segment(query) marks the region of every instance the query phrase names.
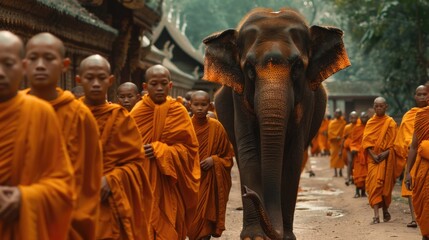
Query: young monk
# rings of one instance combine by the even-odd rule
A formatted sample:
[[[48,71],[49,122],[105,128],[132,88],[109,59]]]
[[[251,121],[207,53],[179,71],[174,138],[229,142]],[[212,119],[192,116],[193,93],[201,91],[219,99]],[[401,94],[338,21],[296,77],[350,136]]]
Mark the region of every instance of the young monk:
[[[64,91],[57,87],[57,83],[60,79],[62,74],[67,71],[70,60],[65,57],[65,49],[61,40],[49,33],[41,33],[32,37],[28,42],[26,46],[26,76],[30,83],[31,88],[23,91],[27,94],[33,95],[50,103],[53,107],[57,115],[72,165],[74,169],[76,201],[72,217],[72,223],[69,234],[69,239],[95,239],[95,231],[98,220],[99,206],[99,189],[101,184],[102,170],[102,154],[99,142],[98,129],[96,121],[87,107],[79,101],[68,91]]]
[[[200,177],[200,168],[198,150],[198,141],[190,118],[184,106],[167,95],[172,86],[171,76],[167,68],[161,65],[155,65],[146,70],[144,87],[148,92],[141,101],[136,104],[131,113],[136,121],[141,134],[146,158],[144,162],[145,168],[149,174],[150,181],[154,190],[154,205],[151,223],[153,228],[151,239],[163,240],[178,239],[185,239],[197,208]]]
[[[374,215],[372,223],[376,224],[380,222],[379,215],[379,208],[382,208],[383,214],[383,221],[387,223],[391,218],[388,208],[391,202],[391,196],[394,184],[395,155],[393,151],[393,144],[396,136],[397,128],[395,121],[389,116],[385,114],[388,107],[386,100],[382,97],[377,97],[374,101],[374,105],[375,115],[367,122],[362,139],[362,146],[365,150],[367,154],[366,159],[368,167],[368,172],[366,180],[366,190],[368,194],[369,203],[374,210]]]
[[[365,151],[362,147],[362,139],[365,127],[369,118],[368,114],[366,112],[362,112],[360,116],[360,122],[354,127],[349,136],[350,142],[350,148],[352,160],[350,166],[352,173],[353,181],[355,185],[356,189],[355,198],[362,197],[366,197],[365,188],[365,180],[367,176],[367,165],[365,155]]]
[[[336,109],[334,117],[336,118],[330,122],[328,128],[328,137],[330,148],[330,165],[334,170],[334,177],[342,177],[342,168],[344,167],[344,163],[340,156],[341,139],[346,122],[342,116],[342,112],[340,109]],[[339,176],[337,170],[337,169],[339,169]]]
[[[141,138],[134,120],[130,115],[127,110],[116,104],[109,104],[106,100],[106,93],[114,78],[110,71],[110,65],[106,59],[98,55],[92,55],[83,60],[80,65],[79,74],[76,78],[77,82],[82,84],[86,95],[81,99],[89,108],[97,121],[100,134],[100,139],[103,149],[103,160],[104,166],[100,192],[101,202],[99,224],[96,235],[98,239],[149,239],[149,223],[152,206],[152,191],[145,171],[142,166],[143,157]]]
[[[199,152],[201,171],[201,181],[198,196],[198,204],[197,211],[188,234],[190,240],[210,239],[211,236],[220,237],[225,228],[225,219],[226,207],[231,187],[231,169],[233,165],[232,158],[234,154],[232,146],[224,129],[220,122],[207,116],[208,111],[210,104],[210,98],[207,92],[201,91],[196,91],[191,95],[190,107],[193,114],[192,121],[199,143]]]
[[[350,148],[350,140],[349,136],[353,129],[357,124],[358,118],[357,112],[356,111],[352,111],[349,115],[349,124],[345,125],[342,137],[342,140],[340,148],[340,156],[345,164],[347,164],[347,178],[345,183],[348,187],[352,182],[352,165],[351,167],[352,162],[352,158]]]
[[[406,175],[405,182],[408,190],[412,190],[412,201],[417,222],[420,228],[423,240],[429,240],[429,121],[428,123],[429,115],[429,106],[424,108],[416,114],[415,119],[414,132],[412,142],[409,151],[407,162]]]
[[[79,100],[79,98],[84,96],[84,94],[83,87],[81,86],[77,86],[73,88],[72,87],[71,91],[77,100],[78,98]]]
[[[416,88],[414,98],[416,106],[405,113],[403,117],[395,140],[394,147],[395,152],[397,161],[397,165],[395,171],[395,178],[401,174],[403,170],[408,156],[408,152],[414,132],[414,126],[416,113],[422,109],[422,108],[427,106],[426,98],[427,94],[426,87],[423,85],[421,85]],[[402,197],[407,198],[409,204],[411,216],[411,222],[407,224],[407,227],[411,227],[416,228],[417,226],[415,219],[414,211],[412,205],[412,192],[406,189],[405,178],[402,185],[401,193]]]
[[[137,102],[141,100],[141,95],[140,95],[137,87],[134,83],[130,82],[125,82],[120,85],[117,90],[117,97],[120,105],[125,108],[130,112]]]
[[[73,170],[67,154],[58,120],[51,106],[46,102],[17,91],[24,74],[23,64],[24,50],[22,41],[12,33],[5,31],[0,31],[0,167],[0,239],[34,239],[38,240],[53,239],[66,239],[70,224],[73,205],[74,187]]]

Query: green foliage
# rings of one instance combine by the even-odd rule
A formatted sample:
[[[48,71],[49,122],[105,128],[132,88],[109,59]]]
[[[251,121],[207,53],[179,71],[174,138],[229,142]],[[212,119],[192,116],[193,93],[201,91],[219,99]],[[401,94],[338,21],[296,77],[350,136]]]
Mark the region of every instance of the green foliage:
[[[351,40],[355,44],[350,53],[353,66],[350,70],[341,73],[346,77],[355,78],[363,75],[366,80],[383,82],[382,94],[386,97],[390,105],[390,115],[401,115],[414,105],[413,97],[416,86],[423,84],[429,80],[427,71],[429,67],[428,61],[429,21],[427,17],[429,13],[429,2],[425,0],[392,0],[376,1],[366,0],[362,1],[346,0],[331,0],[346,23],[346,28]]]

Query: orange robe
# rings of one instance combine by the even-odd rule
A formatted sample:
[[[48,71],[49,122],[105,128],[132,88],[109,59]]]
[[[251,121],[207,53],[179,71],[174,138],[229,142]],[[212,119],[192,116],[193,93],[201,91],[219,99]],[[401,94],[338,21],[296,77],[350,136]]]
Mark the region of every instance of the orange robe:
[[[418,152],[415,164],[413,165],[412,172],[413,187],[412,190],[412,200],[417,222],[420,228],[421,234],[424,236],[429,237],[429,140],[429,107],[425,107],[415,115],[415,134],[418,145]]]
[[[403,118],[396,137],[394,145],[394,149],[395,151],[397,164],[395,170],[395,178],[399,177],[403,171],[407,160],[409,147],[411,143],[414,132],[414,125],[416,113],[422,108],[414,107],[404,114]],[[407,197],[412,195],[412,192],[407,189],[405,183],[403,181],[401,192],[402,197]],[[404,180],[405,181],[405,177]]]
[[[150,239],[164,240],[177,239],[185,239],[195,213],[197,207],[200,178],[200,170],[198,150],[198,141],[188,113],[183,105],[170,97],[163,104],[156,104],[146,95],[133,109],[131,114],[136,121],[142,137],[143,144],[151,144],[154,150],[155,160],[145,159],[144,166],[149,175],[149,179],[154,190],[154,204],[151,222],[154,235]]]
[[[150,223],[149,225],[152,207],[153,194],[145,171],[142,166],[143,157],[141,138],[134,120],[130,115],[127,110],[119,105],[106,103],[98,106],[88,106],[97,121],[99,129],[101,142],[103,149],[103,173],[111,190],[111,194],[106,201],[101,202],[100,210],[99,225],[97,229],[97,239],[140,239],[144,240],[149,239]]]
[[[340,158],[339,154],[341,142],[341,136],[342,138],[344,128],[346,124],[346,122],[342,117],[339,119],[335,119],[331,121],[330,122],[328,128],[328,136],[330,148],[330,167],[333,168],[342,168],[344,167],[344,163],[342,159]]]
[[[322,152],[329,150],[329,143],[327,133],[330,120],[324,118],[318,131],[317,138],[317,142],[318,140],[319,147]]]
[[[342,157],[341,157],[345,165],[348,165],[347,152],[350,151],[350,140],[349,136],[353,129],[356,125],[356,123],[348,123],[344,128],[342,137],[342,141],[344,141],[343,145],[343,149],[341,149],[342,153]]]
[[[58,118],[65,142],[68,154],[74,170],[76,202],[72,215],[72,221],[68,239],[73,240],[83,239],[88,240],[95,239],[96,227],[98,222],[100,195],[100,189],[102,173],[102,154],[99,139],[98,127],[95,119],[90,111],[84,104],[77,100],[71,92],[57,88],[58,96],[56,99],[48,102],[53,106]],[[30,88],[23,91],[28,94],[30,93]]]
[[[389,157],[380,163],[376,164],[368,153],[366,155],[366,159],[368,168],[368,172],[366,180],[366,189],[371,207],[383,201],[383,198],[387,208],[391,202],[391,196],[394,185],[395,177],[394,179],[395,159],[395,155],[393,149],[393,144],[396,136],[397,126],[393,118],[386,115],[379,117],[375,115],[367,122],[362,140],[362,146],[365,150],[372,147],[374,154],[379,154],[388,149],[390,150]]]
[[[361,124],[357,124],[353,129],[349,135],[350,143],[350,151],[358,151],[353,157],[353,170],[352,172],[354,184],[359,188],[365,187],[365,180],[367,176],[367,166],[365,153],[365,149],[362,148],[362,139],[365,127],[365,125]]]
[[[209,157],[213,157],[213,167],[207,171],[201,170],[201,179],[198,197],[198,207],[192,224],[188,234],[190,240],[196,240],[209,235],[216,237],[220,237],[225,228],[225,220],[226,208],[230,190],[232,185],[231,178],[231,169],[233,165],[233,159],[234,153],[226,132],[220,122],[214,119],[208,118],[204,124],[199,123],[194,116],[192,120],[199,143],[199,151],[200,161]]]
[[[312,140],[311,143],[311,150],[310,148],[311,155],[316,155],[320,153],[321,151],[319,144],[318,137],[318,133],[316,133],[316,134]]]
[[[67,154],[60,127],[55,113],[49,104],[32,96],[28,96],[21,92],[17,96],[5,102],[0,103],[0,186],[18,186],[21,193],[21,200],[18,220],[10,221],[0,221],[0,239],[43,240],[49,239],[56,240],[66,239],[69,230],[73,205],[74,188],[73,171],[69,158]]]

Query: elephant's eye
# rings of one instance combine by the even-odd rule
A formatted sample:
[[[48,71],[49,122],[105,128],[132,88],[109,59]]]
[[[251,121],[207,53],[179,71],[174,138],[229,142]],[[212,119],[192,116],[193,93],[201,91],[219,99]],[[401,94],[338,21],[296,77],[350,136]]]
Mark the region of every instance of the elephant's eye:
[[[249,79],[253,80],[255,78],[255,74],[254,70],[250,67],[248,67],[247,70],[247,74]]]

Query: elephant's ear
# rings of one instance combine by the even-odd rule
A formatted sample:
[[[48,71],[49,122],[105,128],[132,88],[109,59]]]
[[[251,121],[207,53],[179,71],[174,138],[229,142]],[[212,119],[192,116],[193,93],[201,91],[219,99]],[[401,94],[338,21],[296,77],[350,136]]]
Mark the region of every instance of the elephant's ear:
[[[343,33],[340,29],[329,27],[312,26],[310,29],[311,41],[311,46],[310,61],[307,70],[307,76],[310,81],[310,86],[312,90],[317,89],[324,80],[333,74],[351,65],[343,43]]]
[[[241,94],[243,91],[244,80],[239,63],[237,44],[237,38],[238,32],[234,29],[229,29],[222,32],[212,34],[204,39],[203,42],[206,45],[204,67],[204,76],[203,78],[209,81],[216,82],[230,87],[236,92]]]

